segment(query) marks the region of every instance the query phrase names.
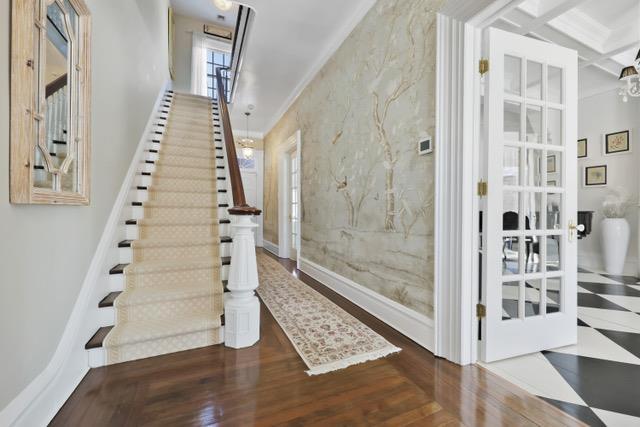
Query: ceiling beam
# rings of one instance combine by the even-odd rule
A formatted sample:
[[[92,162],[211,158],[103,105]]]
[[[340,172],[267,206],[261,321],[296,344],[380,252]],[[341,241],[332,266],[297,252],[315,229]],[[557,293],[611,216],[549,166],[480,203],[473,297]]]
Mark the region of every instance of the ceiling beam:
[[[526,1],[527,0],[499,0],[492,3],[491,5],[471,19],[469,23],[479,28],[486,28],[490,26],[495,22],[506,16],[510,12]]]
[[[611,57],[631,49],[637,46],[639,42],[635,41],[634,42],[628,43],[612,50],[599,55],[588,60],[580,64],[580,68],[588,66],[593,65],[603,60]]]
[[[544,25],[550,21],[585,2],[587,0],[566,0],[532,20],[527,24],[522,26],[518,33],[521,35],[525,35],[534,30]]]

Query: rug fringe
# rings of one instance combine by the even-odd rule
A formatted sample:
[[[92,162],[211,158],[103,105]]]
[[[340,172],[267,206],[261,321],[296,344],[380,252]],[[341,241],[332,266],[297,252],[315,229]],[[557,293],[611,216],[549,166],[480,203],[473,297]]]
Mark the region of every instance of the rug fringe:
[[[310,376],[318,375],[346,368],[350,366],[367,362],[379,359],[401,351],[401,348],[392,346],[372,352],[355,356],[350,358],[318,366],[315,367],[306,371],[305,372]]]

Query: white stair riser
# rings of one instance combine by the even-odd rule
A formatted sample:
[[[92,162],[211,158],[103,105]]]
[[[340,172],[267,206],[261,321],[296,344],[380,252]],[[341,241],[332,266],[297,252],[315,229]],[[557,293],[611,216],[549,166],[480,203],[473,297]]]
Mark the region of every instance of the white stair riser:
[[[100,347],[101,348],[97,348],[91,349],[87,351],[88,357],[88,364],[90,368],[94,368],[101,367],[106,365],[106,352],[104,348]],[[220,337],[219,335],[219,340],[224,340],[224,325],[219,328]]]
[[[133,201],[140,202],[145,202],[149,200],[149,192],[146,190],[132,190],[131,195]],[[229,198],[228,193],[217,193],[217,200],[219,204],[223,204],[228,203]],[[220,184],[218,184],[218,189],[226,189]]]
[[[139,237],[139,233],[137,225],[125,225],[125,240],[137,240]],[[232,230],[230,224],[219,224],[219,236],[232,236]]]
[[[139,172],[147,172],[151,173],[155,172],[156,168],[155,164],[142,163],[139,168]],[[227,176],[226,175],[225,170],[223,169],[216,169],[216,176],[221,177]],[[189,167],[187,166],[178,166],[181,167]]]
[[[128,264],[132,262],[133,257],[133,253],[131,248],[119,248],[119,263]],[[220,256],[231,256],[231,247],[232,243],[229,242],[225,243],[220,243]]]
[[[144,207],[137,206],[133,206],[132,208],[131,206],[131,215],[130,213],[129,219],[140,219],[144,218]],[[218,218],[220,219],[224,219],[228,218],[228,209],[230,208],[224,207],[219,207],[218,210]]]
[[[112,274],[109,278],[109,286],[110,292],[120,291],[124,291],[124,274]],[[228,280],[229,274],[229,266],[224,264],[221,268],[220,273],[221,280]],[[113,323],[105,323],[108,324],[115,324]]]

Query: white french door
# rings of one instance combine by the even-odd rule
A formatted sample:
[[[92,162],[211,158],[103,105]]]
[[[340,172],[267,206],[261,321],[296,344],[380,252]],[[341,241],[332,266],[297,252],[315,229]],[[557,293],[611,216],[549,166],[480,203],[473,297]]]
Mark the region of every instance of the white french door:
[[[484,57],[489,59],[489,70],[484,77],[484,163],[488,191],[483,203],[483,242],[481,299],[486,308],[486,316],[481,323],[481,359],[487,362],[577,343],[577,235],[576,231],[577,189],[577,56],[575,51],[522,36],[491,28],[484,35]]]

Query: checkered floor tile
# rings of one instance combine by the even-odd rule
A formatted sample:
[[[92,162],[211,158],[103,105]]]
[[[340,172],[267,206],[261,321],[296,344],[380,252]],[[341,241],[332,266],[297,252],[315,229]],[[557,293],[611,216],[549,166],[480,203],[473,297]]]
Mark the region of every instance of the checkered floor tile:
[[[640,426],[640,279],[630,276],[617,276],[594,273],[580,269],[578,275],[578,345],[566,347],[487,364],[487,368],[546,400],[591,426]],[[505,308],[505,318],[509,315],[509,310]]]

